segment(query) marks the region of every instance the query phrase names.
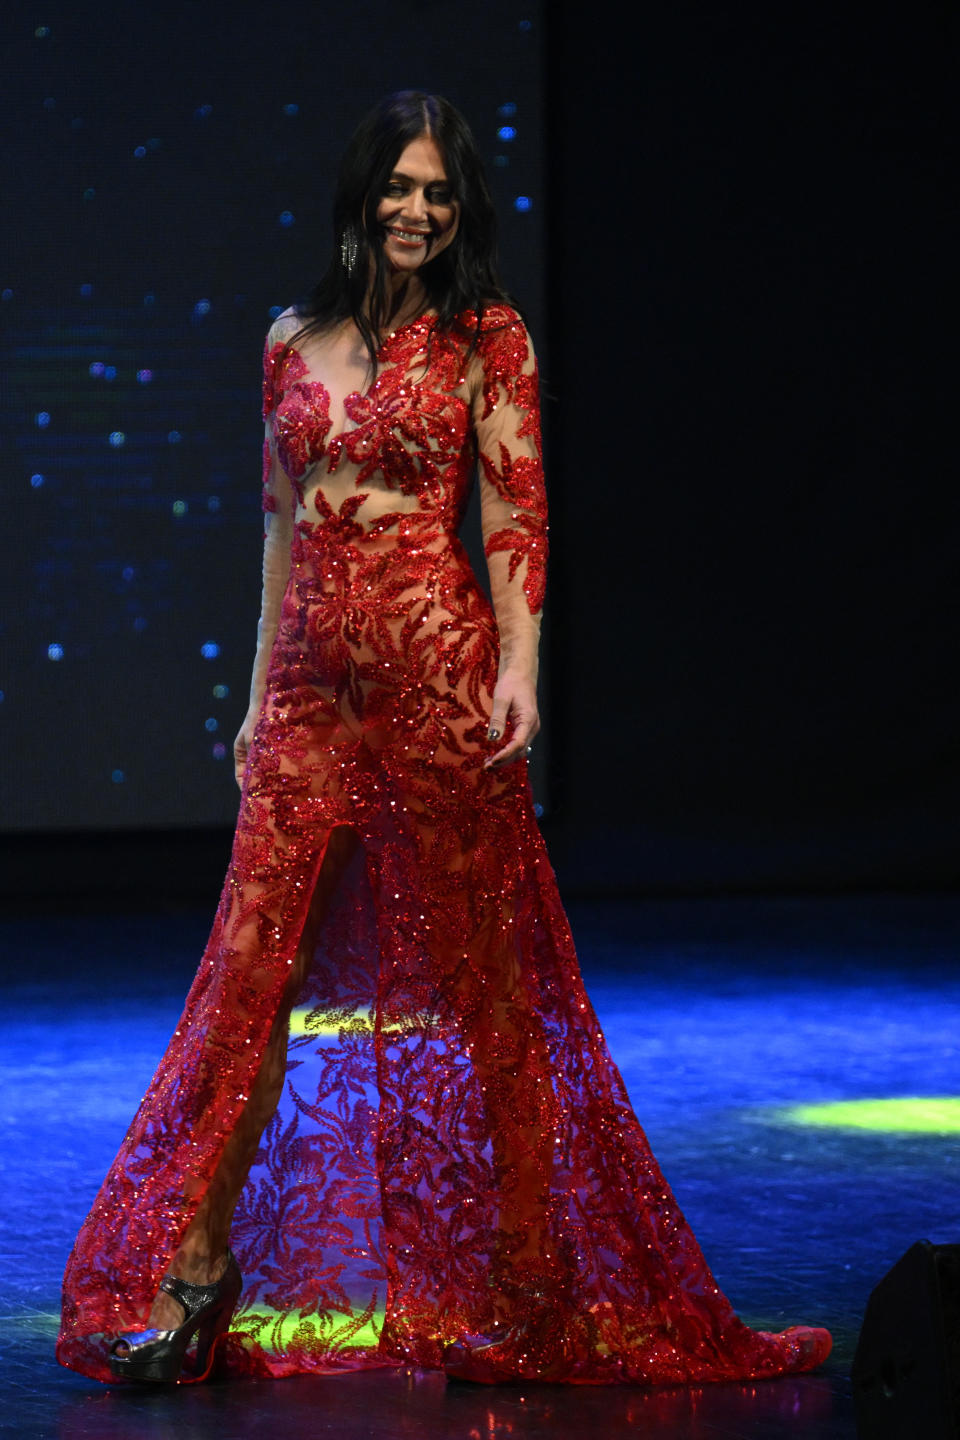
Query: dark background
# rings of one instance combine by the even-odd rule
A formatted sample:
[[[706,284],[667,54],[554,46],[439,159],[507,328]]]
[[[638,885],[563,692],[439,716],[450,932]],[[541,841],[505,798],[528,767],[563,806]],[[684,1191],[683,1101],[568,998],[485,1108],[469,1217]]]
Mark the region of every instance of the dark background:
[[[952,319],[947,310],[958,240],[953,226],[955,7],[921,2],[869,6],[684,4],[647,7],[618,24],[612,5],[590,6],[589,25],[565,6],[550,58],[550,334],[560,402],[553,421],[555,798],[561,823],[552,848],[560,873],[587,890],[780,889],[952,885],[957,881],[960,705],[957,656],[958,515]]]
[[[548,843],[567,893],[947,887],[957,880],[960,688],[956,662],[958,524],[946,309],[957,243],[947,224],[955,167],[949,91],[957,48],[947,5],[874,6],[867,18],[822,7],[677,5],[623,15],[612,4],[466,7],[427,2],[285,12],[151,6],[51,6],[3,20],[8,179],[3,188],[5,362],[3,479],[8,523],[2,618],[3,872],[7,892],[162,889],[216,893],[236,801],[226,752],[243,711],[258,607],[257,360],[269,313],[311,283],[326,248],[328,192],[340,147],[364,107],[387,89],[417,85],[446,92],[473,122],[498,196],[505,277],[525,305],[544,357],[553,539],[546,706],[550,759],[538,776]],[[88,373],[91,362],[116,365],[115,379]]]
[[[5,175],[0,210],[5,245],[0,282],[4,353],[2,476],[12,530],[1,595],[3,769],[0,823],[10,833],[229,827],[237,813],[231,743],[244,714],[260,604],[261,349],[271,318],[314,285],[329,259],[332,190],[341,152],[363,112],[386,92],[402,87],[442,91],[467,113],[488,166],[501,223],[505,279],[523,298],[534,333],[542,334],[541,46],[537,8],[496,0],[475,13],[427,3],[295,7],[275,16],[254,5],[72,4],[15,7],[3,23]]]

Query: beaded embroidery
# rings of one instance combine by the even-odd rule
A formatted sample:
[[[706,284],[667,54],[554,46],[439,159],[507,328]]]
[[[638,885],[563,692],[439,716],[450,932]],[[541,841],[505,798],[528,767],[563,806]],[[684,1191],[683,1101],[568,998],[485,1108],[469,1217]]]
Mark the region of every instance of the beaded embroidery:
[[[324,1373],[387,1364],[441,1365],[444,1344],[507,1317],[515,1323],[488,1376],[667,1384],[772,1375],[810,1364],[800,1339],[747,1330],[718,1289],[648,1147],[582,985],[573,944],[537,825],[524,763],[492,771],[486,732],[504,624],[532,623],[543,602],[547,536],[535,364],[524,326],[507,306],[488,309],[473,356],[460,334],[438,335],[429,316],[389,337],[370,390],[345,396],[343,429],[334,434],[329,390],[275,331],[264,354],[265,510],[292,517],[291,567],[259,721],[246,770],[233,854],[209,943],[175,1034],[77,1241],[66,1274],[59,1358],[90,1375],[108,1379],[105,1335],[142,1325],[161,1277],[253,1096],[289,976],[299,975],[282,1098],[265,1129],[235,1216],[231,1242],[246,1281],[227,1356],[234,1374]],[[456,535],[476,467],[495,612],[479,587]]]

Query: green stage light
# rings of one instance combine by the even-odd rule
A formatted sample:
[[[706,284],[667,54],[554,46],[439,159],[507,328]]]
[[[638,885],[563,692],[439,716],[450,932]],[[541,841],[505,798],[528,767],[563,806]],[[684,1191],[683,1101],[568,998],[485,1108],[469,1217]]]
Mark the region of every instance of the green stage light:
[[[921,1096],[832,1102],[816,1105],[799,1105],[778,1112],[778,1118],[792,1124],[810,1126],[888,1132],[943,1135],[960,1133],[960,1096],[925,1097]]]
[[[354,1346],[367,1346],[376,1351],[385,1320],[385,1311],[370,1304],[349,1312],[329,1312],[303,1317],[295,1310],[285,1315],[262,1306],[242,1311],[231,1324],[231,1334],[242,1339],[245,1334],[269,1351],[280,1352],[297,1345],[318,1345],[335,1349],[339,1343]]]
[[[372,1010],[364,1009],[337,1012],[336,1020],[330,1021],[323,1010],[298,1007],[292,1011],[289,1024],[289,1036],[294,1040],[300,1038],[341,1040],[348,1038],[355,1040],[361,1037],[373,1038],[377,1028]],[[427,1014],[413,1012],[399,1024],[388,1019],[381,1021],[380,1035],[403,1038],[415,1033],[420,1035],[430,1030],[435,1021]]]

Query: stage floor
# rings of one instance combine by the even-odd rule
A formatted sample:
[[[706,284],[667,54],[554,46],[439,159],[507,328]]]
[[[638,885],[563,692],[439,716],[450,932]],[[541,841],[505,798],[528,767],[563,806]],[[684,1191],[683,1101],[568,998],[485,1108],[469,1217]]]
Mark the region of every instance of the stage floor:
[[[587,983],[642,1124],[722,1287],[747,1323],[771,1330],[796,1322],[826,1324],[835,1333],[835,1354],[816,1376],[688,1391],[447,1385],[440,1375],[391,1372],[163,1390],[103,1387],[56,1367],[52,1354],[60,1278],[66,1254],[176,1020],[214,909],[21,913],[0,923],[3,952],[0,1269],[0,1430],[27,1440],[156,1440],[277,1435],[470,1440],[631,1432],[652,1440],[765,1437],[835,1440],[855,1434],[848,1373],[864,1306],[871,1288],[916,1239],[956,1243],[960,1069],[960,898],[885,898],[630,902],[574,905],[570,911]]]

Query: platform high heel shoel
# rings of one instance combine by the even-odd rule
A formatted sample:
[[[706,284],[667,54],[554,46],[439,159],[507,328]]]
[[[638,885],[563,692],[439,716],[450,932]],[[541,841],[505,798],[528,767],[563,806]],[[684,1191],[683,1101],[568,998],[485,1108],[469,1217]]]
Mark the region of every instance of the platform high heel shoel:
[[[167,1274],[160,1283],[160,1289],[177,1301],[185,1311],[184,1321],[175,1329],[150,1329],[121,1335],[113,1343],[110,1354],[110,1368],[117,1378],[159,1383],[196,1383],[207,1378],[212,1368],[218,1343],[227,1332],[242,1289],[242,1276],[234,1256],[228,1251],[225,1273],[214,1284],[198,1285]],[[187,1349],[195,1335],[197,1342],[196,1357],[188,1372],[186,1365]]]

